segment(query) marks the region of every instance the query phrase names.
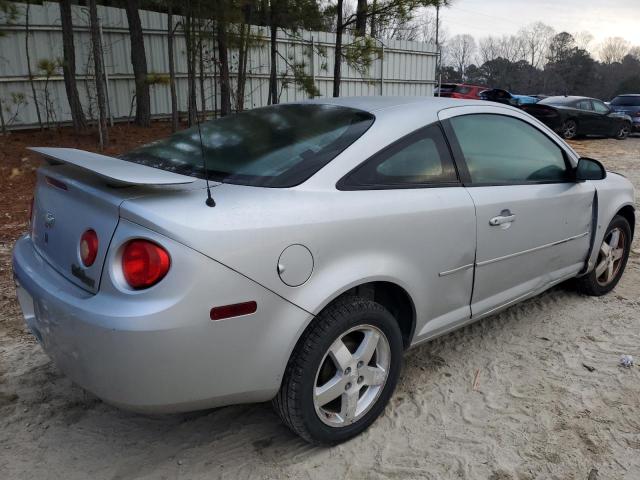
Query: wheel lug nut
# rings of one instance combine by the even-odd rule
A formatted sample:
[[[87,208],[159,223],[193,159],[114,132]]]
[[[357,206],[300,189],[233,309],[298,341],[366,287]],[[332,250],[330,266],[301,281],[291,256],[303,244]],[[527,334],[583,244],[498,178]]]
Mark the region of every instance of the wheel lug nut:
[[[345,390],[349,390],[351,388],[352,384],[350,382],[346,384],[345,389]]]
[[[359,376],[357,380],[357,381],[359,384],[363,382],[364,379],[363,376]]]
[[[347,375],[349,375],[351,373],[351,369],[352,368],[348,367],[346,368],[344,373]]]
[[[357,364],[357,368],[360,368],[365,364],[361,361],[359,361]]]

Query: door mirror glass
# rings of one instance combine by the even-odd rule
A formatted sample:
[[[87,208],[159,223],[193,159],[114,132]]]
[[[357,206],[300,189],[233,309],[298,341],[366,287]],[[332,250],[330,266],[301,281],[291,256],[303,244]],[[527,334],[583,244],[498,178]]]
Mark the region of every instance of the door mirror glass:
[[[580,181],[591,180],[601,180],[606,178],[606,171],[603,165],[597,160],[583,157],[579,159],[578,165],[576,169],[576,180]]]

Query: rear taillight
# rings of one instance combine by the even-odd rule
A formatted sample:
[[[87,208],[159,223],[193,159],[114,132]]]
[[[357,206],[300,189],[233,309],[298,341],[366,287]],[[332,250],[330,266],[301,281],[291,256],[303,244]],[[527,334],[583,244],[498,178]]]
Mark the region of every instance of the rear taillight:
[[[131,288],[136,289],[143,289],[148,288],[158,283],[167,273],[170,267],[170,258],[168,252],[162,247],[157,244],[147,240],[139,239],[129,241],[125,246],[122,255],[122,267],[124,278]]]
[[[82,262],[85,267],[90,267],[94,263],[97,256],[99,243],[97,233],[93,229],[89,229],[82,234],[80,241],[80,257]]]

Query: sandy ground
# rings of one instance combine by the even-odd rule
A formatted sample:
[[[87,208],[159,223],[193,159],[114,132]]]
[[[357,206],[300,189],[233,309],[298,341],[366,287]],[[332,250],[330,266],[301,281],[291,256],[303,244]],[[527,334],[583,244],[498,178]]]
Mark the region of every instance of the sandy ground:
[[[583,297],[563,287],[555,289],[522,304],[409,352],[399,386],[383,416],[362,436],[335,448],[309,447],[282,426],[268,404],[230,407],[191,414],[149,417],[124,412],[107,405],[72,384],[54,366],[24,328],[14,295],[10,272],[10,240],[0,245],[0,474],[1,479],[249,478],[332,478],[376,479],[399,478],[520,480],[531,479],[640,479],[640,364],[627,370],[618,366],[620,354],[632,354],[640,361],[640,242],[637,238],[625,275],[615,292],[601,299]],[[640,190],[640,137],[625,141],[591,140],[574,143],[581,153],[603,160],[608,168],[626,174]]]

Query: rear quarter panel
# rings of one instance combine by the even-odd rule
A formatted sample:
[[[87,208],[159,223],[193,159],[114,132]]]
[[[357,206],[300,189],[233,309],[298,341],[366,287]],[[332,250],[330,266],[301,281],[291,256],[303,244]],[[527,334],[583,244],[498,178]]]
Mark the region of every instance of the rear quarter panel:
[[[229,185],[213,188],[216,208],[197,208],[204,204],[204,195],[175,198],[169,203],[147,198],[123,205],[123,215],[135,222],[145,224],[250,278],[312,314],[317,314],[334,298],[351,287],[373,281],[393,282],[403,288],[413,299],[417,313],[416,332],[420,332],[428,321],[450,314],[467,316],[473,275],[472,268],[443,278],[438,273],[473,263],[475,252],[475,213],[470,197],[462,187],[364,191],[307,191],[292,189],[267,189]],[[277,269],[279,256],[286,247],[293,244],[302,244],[311,251],[314,261],[312,276],[299,287],[289,287],[280,279]],[[452,305],[463,308],[455,314],[449,310]]]

